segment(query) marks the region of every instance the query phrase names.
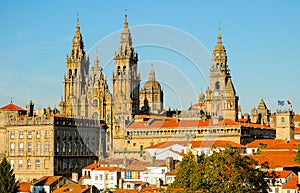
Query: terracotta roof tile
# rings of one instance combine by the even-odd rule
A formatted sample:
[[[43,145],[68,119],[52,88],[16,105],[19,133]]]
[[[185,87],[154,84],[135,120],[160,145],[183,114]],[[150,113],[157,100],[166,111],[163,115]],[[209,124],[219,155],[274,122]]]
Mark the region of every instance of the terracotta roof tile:
[[[285,167],[299,167],[300,165],[295,162],[296,152],[294,151],[263,151],[261,155],[249,155],[249,157],[251,157],[257,161],[260,165],[265,163],[266,162],[268,163],[268,167],[272,168]]]
[[[37,181],[32,184],[32,185],[37,186],[45,185],[46,186],[50,186],[58,180],[64,177],[60,176],[44,176]]]
[[[280,144],[285,143],[285,140],[281,140],[267,139],[259,139],[247,144],[246,145],[247,148],[256,148],[261,144],[265,144],[268,146],[266,147],[272,146],[276,144]]]
[[[298,185],[297,187],[298,183],[298,176],[293,176],[286,184],[283,189],[298,189]]]
[[[67,193],[65,192],[72,193],[86,193],[90,192],[91,186],[86,185],[84,186],[77,184],[68,184],[70,185],[65,185],[53,191],[53,193]]]
[[[84,169],[96,169],[94,168],[98,167],[99,164],[98,163],[94,163],[92,164],[91,164],[83,168]]]
[[[18,187],[18,191],[21,192],[26,192],[30,193],[30,187],[31,183],[29,182],[19,182],[17,186]]]
[[[4,110],[17,111],[26,111],[26,110],[12,103],[9,104],[0,108],[0,110]]]
[[[300,115],[299,114],[295,114],[297,115],[294,115],[294,121],[299,122],[300,122]]]
[[[191,142],[193,147],[195,148],[200,147],[213,147],[211,146],[220,147],[224,147],[228,145],[232,147],[239,148],[243,148],[244,146],[240,144],[235,143],[230,141],[214,140],[206,140],[204,141],[193,141]]]
[[[277,178],[286,178],[292,174],[294,172],[290,171],[268,171],[266,174],[267,177],[273,177],[275,176]]]
[[[194,148],[201,147],[212,147],[213,145],[217,147],[224,147],[227,145],[228,145],[232,147],[241,148],[245,147],[243,145],[235,143],[230,141],[214,140],[207,140],[203,141],[167,141],[156,144],[145,148],[145,149],[162,148],[166,148],[176,144],[184,146],[188,146],[191,143]]]
[[[98,167],[93,170],[98,170],[105,171],[114,172],[120,169],[119,167]]]

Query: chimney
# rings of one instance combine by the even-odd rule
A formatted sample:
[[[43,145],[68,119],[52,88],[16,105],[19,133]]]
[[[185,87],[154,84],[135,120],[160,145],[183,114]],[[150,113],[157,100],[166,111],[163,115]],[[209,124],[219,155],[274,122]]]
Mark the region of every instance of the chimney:
[[[123,189],[123,179],[121,177],[119,180],[119,189]]]
[[[78,173],[73,172],[72,175],[72,181],[77,182],[78,182]]]
[[[125,167],[125,169],[128,165],[128,161],[126,155],[123,160],[123,167]]]
[[[156,180],[156,188],[160,188],[161,187],[161,183],[162,183],[161,179],[157,179],[159,180]]]
[[[151,159],[151,164],[155,164],[154,163],[156,159],[156,156],[152,156]]]
[[[173,159],[172,157],[168,157],[167,159],[166,157],[166,165],[168,169],[168,172],[172,171],[174,169],[174,165],[173,162],[174,164]]]

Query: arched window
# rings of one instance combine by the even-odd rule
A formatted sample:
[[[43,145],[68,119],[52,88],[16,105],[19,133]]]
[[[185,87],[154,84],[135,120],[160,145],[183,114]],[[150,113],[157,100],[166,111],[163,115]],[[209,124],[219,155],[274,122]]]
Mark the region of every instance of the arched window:
[[[31,160],[29,158],[27,161],[27,168],[30,169],[31,167]]]
[[[98,120],[98,113],[94,112],[92,116],[92,117],[94,120]]]
[[[74,75],[76,78],[77,74],[77,69],[75,69],[75,75]]]
[[[124,66],[123,69],[123,74],[127,73],[126,72],[126,66]]]
[[[118,65],[117,70],[118,75],[120,75],[121,71],[120,65],[119,67]]]
[[[73,70],[69,69],[69,78],[73,77],[72,76],[72,71]]]
[[[99,100],[95,99],[93,101],[93,107],[98,107],[98,101]]]
[[[219,69],[219,63],[216,64],[216,69]]]
[[[220,89],[220,82],[218,80],[215,84],[215,89],[218,90]]]
[[[13,142],[11,145],[11,153],[14,153],[15,151],[15,144]]]

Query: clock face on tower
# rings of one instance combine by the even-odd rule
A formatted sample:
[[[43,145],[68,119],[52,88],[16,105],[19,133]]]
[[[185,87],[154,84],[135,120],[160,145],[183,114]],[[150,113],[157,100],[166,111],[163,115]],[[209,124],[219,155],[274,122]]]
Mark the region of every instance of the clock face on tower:
[[[218,92],[214,92],[214,96],[218,96],[220,94]]]

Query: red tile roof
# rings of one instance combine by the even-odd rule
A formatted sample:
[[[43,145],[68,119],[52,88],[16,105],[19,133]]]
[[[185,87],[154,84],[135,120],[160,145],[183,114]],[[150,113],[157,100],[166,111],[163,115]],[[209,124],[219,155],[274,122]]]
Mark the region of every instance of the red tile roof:
[[[212,147],[213,145],[217,147],[224,147],[227,145],[231,146],[232,147],[241,148],[245,147],[243,145],[235,143],[230,141],[214,140],[207,140],[203,141],[168,141],[156,144],[145,148],[146,149],[160,148],[164,148],[177,144],[184,146],[188,146],[191,143],[194,148],[203,147]]]
[[[261,155],[249,155],[249,157],[251,157],[255,160],[261,165],[262,164],[268,163],[268,167],[271,168],[293,167],[299,167],[300,165],[295,162],[296,152],[294,151],[263,151]]]
[[[207,119],[208,120],[177,120],[173,118],[169,119],[163,119],[165,120],[159,119],[155,119],[148,122],[149,121],[136,121],[130,124],[128,127],[133,129],[136,128],[143,128],[147,129],[152,128],[180,128],[193,127],[195,128],[212,126],[241,126],[257,128],[272,129],[274,129],[269,127],[271,126],[251,123],[246,123],[236,122],[232,120],[228,119],[223,120],[216,124],[213,124],[211,120]]]
[[[12,103],[9,104],[0,108],[0,110],[16,111],[26,111],[26,110]]]
[[[267,177],[283,178],[287,178],[289,176],[294,172],[290,171],[268,171],[266,174]]]
[[[67,192],[72,193],[89,193],[91,188],[92,188],[92,186],[88,186],[88,185],[83,186],[78,184],[68,184],[70,185],[65,185],[61,187],[60,188],[53,191],[53,193],[63,193]]]
[[[42,186],[42,185],[46,186],[50,186],[58,180],[64,177],[61,176],[44,176],[37,181],[32,184],[32,185],[37,186]]]
[[[105,171],[114,172],[120,169],[119,167],[98,167],[93,170],[98,170]]]
[[[93,169],[97,168],[99,164],[98,163],[95,163],[91,164],[83,168],[84,169]]]
[[[224,147],[228,145],[235,148],[243,148],[244,146],[240,144],[235,143],[230,141],[214,140],[207,140],[203,141],[193,141],[191,142],[193,147],[195,148],[200,147],[213,147],[211,146],[220,147]]]
[[[21,192],[26,192],[30,193],[30,187],[31,183],[29,182],[19,182],[17,186],[18,186],[18,191]]]
[[[283,189],[298,189],[298,185],[297,187],[298,183],[298,176],[293,176],[286,184]]]
[[[299,122],[300,122],[300,115],[298,114],[296,115],[294,115],[294,121]]]
[[[265,144],[268,146],[266,147],[272,146],[276,144],[280,144],[285,143],[285,140],[281,140],[267,139],[259,139],[247,144],[246,145],[247,148],[256,148],[261,144]]]

